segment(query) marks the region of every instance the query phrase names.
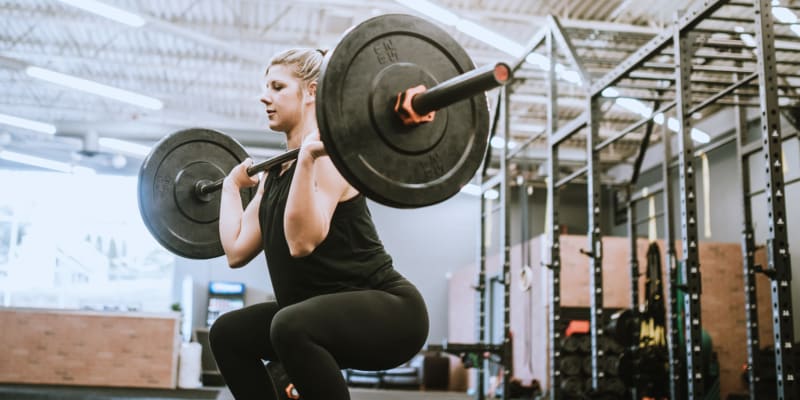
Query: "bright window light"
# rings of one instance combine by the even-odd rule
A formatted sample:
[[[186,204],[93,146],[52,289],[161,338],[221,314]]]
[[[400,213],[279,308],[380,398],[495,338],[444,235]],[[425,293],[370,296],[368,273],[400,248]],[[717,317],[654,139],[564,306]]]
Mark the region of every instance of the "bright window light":
[[[653,121],[658,124],[661,125],[664,123],[665,119],[665,117],[663,113],[658,113],[653,117]]]
[[[796,24],[792,24],[791,26],[790,24],[790,28],[796,35],[800,36],[800,25]]]
[[[66,173],[89,174],[93,174],[96,172],[93,169],[85,167],[78,167],[65,163],[52,160],[29,155],[5,150],[0,150],[0,158],[9,161],[57,171]]]
[[[125,90],[109,86],[92,81],[38,67],[30,66],[26,68],[26,72],[29,76],[74,89],[128,103],[153,110],[159,110],[163,108],[163,102],[158,99]]]
[[[788,23],[792,24],[798,21],[797,17],[792,11],[787,8],[783,7],[773,7],[772,9],[774,17],[784,23]]]
[[[0,123],[21,128],[52,135],[56,133],[56,128],[54,125],[37,121],[27,119],[4,114],[0,114]]]
[[[142,27],[146,22],[144,18],[134,13],[118,8],[109,5],[95,0],[59,0],[62,2],[70,5],[98,15],[132,27]]]
[[[98,138],[98,144],[103,147],[124,153],[136,155],[144,157],[149,153],[151,149],[150,147],[127,141],[111,138]]]

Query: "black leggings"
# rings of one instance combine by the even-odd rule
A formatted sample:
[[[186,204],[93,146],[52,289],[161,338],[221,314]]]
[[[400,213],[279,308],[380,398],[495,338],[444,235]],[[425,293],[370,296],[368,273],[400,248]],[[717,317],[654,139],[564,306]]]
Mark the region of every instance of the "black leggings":
[[[282,308],[274,302],[258,304],[224,314],[216,320],[210,331],[211,347],[218,366],[229,388],[236,399],[274,399],[274,392],[262,360],[281,361],[290,379],[304,400],[328,399],[337,400],[351,398],[340,369],[382,370],[395,367],[411,359],[421,348],[427,338],[429,321],[424,300],[412,284],[401,277],[377,290],[361,290],[322,295]]]

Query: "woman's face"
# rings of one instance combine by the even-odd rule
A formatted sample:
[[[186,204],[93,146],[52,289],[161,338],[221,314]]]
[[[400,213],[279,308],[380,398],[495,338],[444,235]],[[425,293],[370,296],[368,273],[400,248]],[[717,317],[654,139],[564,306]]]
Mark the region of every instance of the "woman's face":
[[[303,105],[307,101],[305,85],[293,74],[291,66],[281,65],[272,65],[266,76],[266,87],[260,101],[265,105],[270,129],[281,132],[288,132],[300,122],[304,109]]]

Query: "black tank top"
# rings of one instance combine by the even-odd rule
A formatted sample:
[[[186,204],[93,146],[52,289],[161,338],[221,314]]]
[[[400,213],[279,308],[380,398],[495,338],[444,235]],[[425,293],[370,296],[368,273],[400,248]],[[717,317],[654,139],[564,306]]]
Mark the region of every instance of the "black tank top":
[[[318,295],[339,292],[374,288],[380,286],[384,277],[388,278],[394,270],[391,258],[384,248],[375,228],[364,196],[360,194],[351,199],[339,203],[334,211],[327,236],[308,257],[291,258],[284,230],[284,214],[290,186],[295,170],[296,161],[284,174],[280,176],[280,166],[270,170],[265,187],[265,192],[260,205],[259,218],[262,234],[262,240],[274,292],[279,306],[284,307]]]

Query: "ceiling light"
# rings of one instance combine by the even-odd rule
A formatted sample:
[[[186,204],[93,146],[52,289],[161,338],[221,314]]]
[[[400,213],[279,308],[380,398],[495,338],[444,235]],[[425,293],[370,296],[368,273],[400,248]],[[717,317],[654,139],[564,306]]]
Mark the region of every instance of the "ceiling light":
[[[494,136],[490,141],[490,142],[491,147],[498,149],[502,149],[505,145],[505,141],[502,137]],[[516,143],[512,141],[510,142],[509,143],[509,149],[514,149],[512,148],[516,147]]]
[[[90,174],[95,174],[94,170],[90,168],[74,166],[67,163],[52,160],[29,155],[5,150],[0,150],[0,158],[9,161],[33,166],[67,173]]]
[[[710,136],[705,132],[701,130],[694,128],[691,131],[691,138],[695,141],[701,143],[708,143],[710,140]]]
[[[619,91],[615,88],[611,87],[607,87],[602,91],[601,95],[604,97],[609,97],[613,98],[619,96]]]
[[[144,18],[134,13],[94,0],[59,0],[62,2],[109,19],[137,28],[143,26],[146,22]]]
[[[29,66],[25,70],[29,76],[56,84],[105,97],[154,110],[159,110],[163,108],[163,102],[158,99],[125,90],[109,86],[92,81],[61,73],[39,67]]]
[[[492,200],[499,198],[499,193],[498,191],[494,189],[490,189],[485,192],[483,196],[485,199]]]
[[[519,44],[492,31],[480,25],[465,19],[460,19],[457,24],[456,27],[459,31],[495,47],[496,48],[509,54],[516,57],[520,56],[524,51],[524,47]]]
[[[776,19],[783,23],[788,23],[792,24],[798,21],[797,17],[792,11],[787,8],[783,7],[773,7],[772,12]]]
[[[632,98],[622,97],[618,97],[615,101],[616,104],[628,110],[638,114],[646,118],[650,116],[653,110],[640,101]]]
[[[124,153],[131,154],[144,157],[150,153],[151,149],[150,147],[127,141],[111,138],[104,137],[98,139],[98,144],[103,147]]]
[[[454,26],[459,22],[460,17],[446,9],[429,1],[423,0],[397,0],[398,2],[423,14],[447,26]]]
[[[756,43],[755,39],[752,35],[745,33],[744,33],[740,35],[741,40],[748,46],[751,47],[756,47]]]
[[[56,128],[54,125],[37,121],[27,119],[4,114],[0,114],[0,123],[8,125],[26,129],[48,134],[56,134]]]

